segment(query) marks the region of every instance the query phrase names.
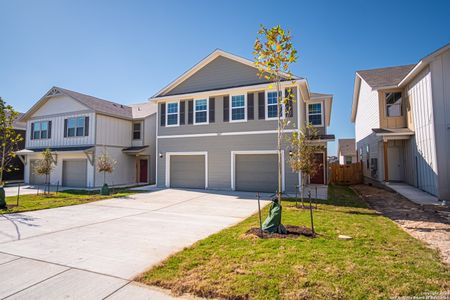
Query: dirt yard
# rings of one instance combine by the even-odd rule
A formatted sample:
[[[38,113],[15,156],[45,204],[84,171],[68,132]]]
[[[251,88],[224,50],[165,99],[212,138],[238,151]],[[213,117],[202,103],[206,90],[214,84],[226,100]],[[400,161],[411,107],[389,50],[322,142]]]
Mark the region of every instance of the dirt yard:
[[[390,218],[402,227],[406,231],[416,238],[422,240],[433,248],[439,250],[442,256],[443,261],[450,266],[450,222],[448,218],[450,211],[449,206],[422,206],[412,202],[400,195],[386,190],[366,185],[358,185],[353,187],[364,199],[371,207],[386,216]]]

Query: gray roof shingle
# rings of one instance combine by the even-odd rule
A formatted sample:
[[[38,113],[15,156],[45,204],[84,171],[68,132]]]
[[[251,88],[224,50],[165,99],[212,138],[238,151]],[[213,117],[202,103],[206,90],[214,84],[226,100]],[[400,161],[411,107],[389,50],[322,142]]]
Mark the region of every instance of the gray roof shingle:
[[[54,87],[61,92],[77,100],[88,107],[97,112],[103,113],[109,115],[115,116],[117,117],[131,119],[132,117],[132,108],[128,106],[101,99],[91,96],[73,91],[65,89],[58,87]]]
[[[357,71],[357,73],[363,80],[367,82],[368,85],[375,89],[385,87],[397,86],[406,75],[414,68],[415,64],[408,65],[391,67]]]

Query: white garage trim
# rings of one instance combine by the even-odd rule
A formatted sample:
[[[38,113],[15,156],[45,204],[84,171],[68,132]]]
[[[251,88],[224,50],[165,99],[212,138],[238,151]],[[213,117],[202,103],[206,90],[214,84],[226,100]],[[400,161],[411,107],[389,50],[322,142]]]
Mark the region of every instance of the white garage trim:
[[[208,152],[206,151],[200,151],[196,152],[167,152],[165,153],[166,157],[166,163],[165,170],[166,168],[165,181],[165,185],[168,189],[170,186],[170,157],[173,155],[204,155],[205,159],[205,189],[209,188],[208,187]]]
[[[241,155],[262,154],[278,154],[278,150],[249,150],[247,151],[231,151],[231,188],[234,192],[235,188],[235,156],[237,155]],[[282,166],[282,186],[283,192],[285,189],[285,168],[284,151],[281,152]]]

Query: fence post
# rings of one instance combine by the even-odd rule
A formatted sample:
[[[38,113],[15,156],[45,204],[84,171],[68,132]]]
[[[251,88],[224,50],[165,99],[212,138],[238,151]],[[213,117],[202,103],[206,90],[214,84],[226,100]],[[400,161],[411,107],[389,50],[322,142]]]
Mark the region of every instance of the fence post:
[[[260,204],[260,194],[258,191],[256,195],[257,197],[258,205],[259,221],[261,237],[262,239],[264,236],[263,234],[262,223],[261,211]]]

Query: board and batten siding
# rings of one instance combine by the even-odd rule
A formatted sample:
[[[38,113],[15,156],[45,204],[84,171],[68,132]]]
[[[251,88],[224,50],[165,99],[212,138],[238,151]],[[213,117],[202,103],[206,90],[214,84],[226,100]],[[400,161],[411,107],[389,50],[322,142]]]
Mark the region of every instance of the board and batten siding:
[[[415,166],[416,174],[407,174],[407,181],[421,189],[435,195],[437,194],[437,188],[436,186],[438,169],[437,171],[436,148],[435,149],[436,142],[434,128],[434,117],[432,97],[431,72],[429,68],[425,68],[407,87],[407,93],[413,114],[415,131],[415,135],[411,140],[406,143],[408,149],[405,153],[407,156],[407,164],[411,164]]]
[[[82,111],[89,110],[89,108],[85,106],[76,100],[68,96],[64,95],[56,95],[58,96],[53,96],[41,107],[33,113],[33,117],[43,117],[60,114],[69,113],[76,113]]]
[[[132,120],[126,120],[108,116],[99,114],[97,114],[97,121],[96,126],[97,130],[96,137],[96,145],[118,146],[123,147],[130,147],[132,142]]]
[[[65,147],[85,145],[93,145],[95,138],[94,130],[95,118],[95,114],[92,112],[85,112],[83,113],[75,112],[58,115],[43,116],[37,117],[33,115],[33,118],[27,122],[27,130],[26,147],[27,149],[51,147]],[[76,137],[64,137],[64,120],[73,117],[83,117],[81,116],[89,117],[89,132],[88,136]],[[38,121],[52,121],[51,135],[51,139],[31,139],[31,124]]]

